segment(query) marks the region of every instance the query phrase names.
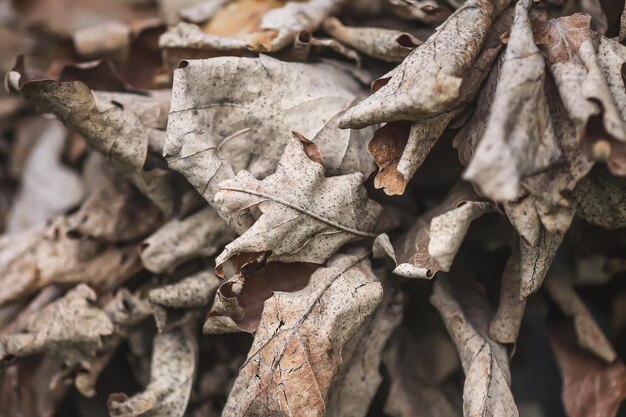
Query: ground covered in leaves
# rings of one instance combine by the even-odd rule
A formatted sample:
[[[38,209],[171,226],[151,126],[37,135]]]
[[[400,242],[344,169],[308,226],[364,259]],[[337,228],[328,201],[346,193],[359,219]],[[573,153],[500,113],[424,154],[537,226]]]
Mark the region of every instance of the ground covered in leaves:
[[[5,82],[0,101],[0,417],[210,417],[214,416],[461,417],[610,417],[626,415],[626,257],[626,18],[623,0],[1,0],[0,5],[0,72]]]

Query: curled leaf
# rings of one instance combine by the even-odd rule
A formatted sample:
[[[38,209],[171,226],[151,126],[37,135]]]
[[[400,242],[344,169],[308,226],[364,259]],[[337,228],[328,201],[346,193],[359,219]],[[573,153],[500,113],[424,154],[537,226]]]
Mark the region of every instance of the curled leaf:
[[[520,283],[521,279],[520,272],[519,254],[518,251],[514,251],[507,263],[503,272],[500,285],[500,297],[498,307],[489,325],[489,337],[501,344],[512,344],[516,343],[526,305],[526,299],[520,299]]]

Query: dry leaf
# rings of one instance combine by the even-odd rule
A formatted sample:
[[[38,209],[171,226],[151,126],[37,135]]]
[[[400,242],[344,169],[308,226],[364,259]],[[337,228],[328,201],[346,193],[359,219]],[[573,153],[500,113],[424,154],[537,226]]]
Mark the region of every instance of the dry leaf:
[[[84,282],[99,289],[115,287],[140,270],[140,262],[134,245],[126,245],[118,247],[110,246],[94,240],[77,238],[71,234],[71,223],[66,217],[57,218],[50,227],[13,235],[4,236],[0,240],[0,250],[11,246],[11,251],[3,250],[0,260],[0,305],[31,295],[38,289],[51,284],[72,284]]]
[[[195,335],[188,329],[178,329],[170,332],[156,335],[154,341],[154,346],[150,371],[150,382],[144,391],[129,398],[124,394],[112,394],[108,401],[109,412],[112,417],[134,417],[138,416],[163,417],[182,417],[185,411],[190,394],[197,366],[197,344]]]
[[[231,233],[227,225],[212,208],[205,208],[181,220],[173,218],[141,243],[140,250],[140,256],[143,264],[150,272],[161,273],[175,268],[186,261],[198,257],[207,257],[215,254],[220,247],[229,240]]]
[[[620,405],[626,398],[626,368],[620,360],[611,364],[607,364],[581,349],[576,344],[574,335],[571,330],[557,329],[553,326],[550,333],[552,346],[563,377],[562,399],[565,410],[569,417],[615,417],[618,412]]]
[[[439,311],[460,355],[466,377],[463,394],[464,404],[464,416],[474,417],[487,415],[497,417],[519,416],[510,388],[511,380],[508,357],[506,348],[489,337],[488,330],[491,314],[485,299],[474,289],[456,290],[453,294],[448,282],[440,278],[435,282],[431,302]]]
[[[454,189],[443,202],[420,217],[398,244],[392,246],[386,234],[377,237],[374,246],[374,253],[378,256],[385,254],[391,257],[397,265],[393,272],[398,275],[409,278],[432,278],[437,271],[449,271],[455,256],[460,247],[472,221],[486,213],[496,211],[496,204],[482,200],[469,190],[467,184],[461,184]]]
[[[423,43],[408,33],[389,29],[377,28],[368,28],[348,27],[343,25],[339,19],[333,17],[329,17],[324,21],[323,26],[324,30],[337,40],[347,45],[368,56],[390,62],[401,62],[416,47]]]
[[[438,29],[424,44],[413,51],[400,65],[388,81],[372,95],[345,113],[339,122],[342,127],[360,128],[382,122],[407,120],[418,121],[424,117],[433,116],[450,110],[456,106],[460,95],[460,88],[464,78],[478,54],[496,17],[505,9],[509,2],[504,0],[493,1],[485,0],[469,0],[443,23]]]
[[[565,233],[555,232],[551,232],[541,227],[537,243],[533,245],[528,244],[520,237],[520,274],[521,278],[520,289],[520,298],[526,298],[535,292],[540,288],[551,265],[558,248],[563,240]]]
[[[355,81],[342,71],[325,64],[285,63],[263,55],[259,58],[219,58],[189,62],[175,72],[173,95],[167,132],[167,142],[164,152],[171,168],[183,174],[192,185],[211,203],[219,184],[244,168],[254,176],[263,177],[273,173],[289,139],[291,131],[296,131],[313,141],[319,146],[330,174],[351,173],[357,170],[369,175],[371,162],[360,160],[359,151],[363,145],[362,139],[367,132],[359,133],[338,129],[336,117],[355,101],[361,89]],[[218,84],[228,88],[217,88]],[[303,112],[309,116],[303,119]]]
[[[328,267],[317,269],[306,288],[294,293],[276,293],[266,301],[263,315],[248,357],[240,372],[223,411],[223,416],[252,416],[269,415],[284,416],[295,415],[322,416],[326,411],[329,389],[341,363],[342,349],[380,302],[382,298],[382,287],[373,273],[364,253],[352,255],[338,255],[330,261]]]
[[[573,193],[577,215],[589,222],[600,226],[606,229],[616,229],[626,227],[626,181],[621,178],[616,178],[603,171],[596,170],[586,177],[580,180]]]
[[[161,170],[143,171],[148,154],[148,146],[150,139],[150,130],[142,124],[141,119],[132,109],[127,109],[115,102],[99,100],[85,84],[79,81],[67,82],[58,82],[50,79],[36,80],[29,79],[22,57],[14,69],[6,75],[6,83],[11,91],[19,94],[40,113],[53,113],[68,127],[74,129],[85,137],[93,147],[104,154],[112,165],[126,176],[168,216],[172,214],[174,201],[173,191],[167,173]]]
[[[244,331],[252,333],[256,331],[262,316],[264,302],[272,296],[276,291],[287,292],[292,292],[301,290],[308,284],[311,274],[317,269],[317,265],[299,263],[285,264],[272,262],[268,264],[259,271],[245,272],[232,277],[220,286],[215,295],[215,299],[203,327],[204,334],[240,332]]]
[[[180,309],[181,308],[196,308],[205,306],[209,304],[213,294],[219,285],[220,281],[211,271],[203,271],[192,275],[176,283],[155,288],[149,291],[148,298],[150,302],[165,307]]]
[[[529,18],[529,10],[533,4],[532,0],[525,0],[517,3],[515,11],[515,17],[499,74],[499,78],[484,136],[476,149],[463,177],[477,185],[486,196],[499,201],[510,201],[519,198],[522,191],[520,181],[525,177],[548,167],[559,157],[561,152],[558,145],[544,91],[544,61],[538,49],[534,44],[532,30]]]
[[[617,356],[611,344],[591,315],[589,310],[578,296],[568,279],[561,272],[554,272],[546,282],[546,287],[551,297],[563,312],[563,313],[572,318],[575,330],[578,345],[602,359],[608,363],[614,362]]]
[[[526,299],[520,299],[520,291],[521,275],[520,266],[519,253],[516,249],[512,254],[507,263],[503,272],[500,285],[500,296],[498,308],[493,317],[489,326],[489,337],[500,344],[515,344],[517,340],[519,331],[526,306]]]
[[[590,29],[590,16],[582,14],[574,15],[537,23],[534,28],[535,41],[545,55],[566,109],[576,128],[577,136],[584,151],[594,160],[606,161],[612,173],[619,175],[626,174],[625,154],[626,150],[626,129],[620,113],[615,103],[596,54],[597,43]]]
[[[416,20],[430,24],[443,22],[451,13],[451,11],[447,4],[441,4],[443,3],[436,0],[385,0],[385,2],[389,7],[391,12],[398,17],[403,19]]]
[[[330,391],[327,410],[325,415],[331,417],[365,417],[372,401],[383,379],[379,371],[383,356],[383,351],[392,332],[399,324],[403,317],[404,297],[398,288],[392,287],[393,283],[384,283],[384,292],[383,299],[376,311],[362,326],[343,349],[342,368],[343,374],[338,377]]]
[[[224,250],[216,259],[216,270],[220,272],[227,261],[250,255],[270,261],[322,263],[345,243],[366,237],[375,237],[373,233],[382,207],[368,198],[362,185],[363,176],[359,173],[334,177],[324,177],[324,166],[307,156],[307,149],[319,155],[318,147],[304,139],[292,138],[286,148],[275,173],[259,181],[247,171],[240,171],[235,178],[220,183],[220,190],[215,197],[216,203],[224,213],[234,213],[244,209],[255,208],[261,213],[254,225],[238,238],[226,246]]]
[[[0,359],[5,361],[15,357],[21,357],[38,353],[46,352],[66,358],[76,355],[80,356],[88,356],[101,346],[103,337],[113,333],[113,325],[105,312],[89,304],[97,299],[95,293],[88,285],[81,284],[68,292],[63,298],[53,302],[29,318],[23,330],[4,337],[0,340]]]

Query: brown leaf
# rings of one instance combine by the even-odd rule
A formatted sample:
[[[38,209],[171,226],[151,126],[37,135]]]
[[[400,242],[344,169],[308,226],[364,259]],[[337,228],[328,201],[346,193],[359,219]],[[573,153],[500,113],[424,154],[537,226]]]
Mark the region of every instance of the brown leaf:
[[[498,201],[511,201],[517,199],[522,192],[521,179],[546,168],[552,164],[561,154],[552,123],[544,91],[544,61],[538,49],[534,44],[532,30],[529,18],[529,10],[533,4],[531,0],[526,0],[516,3],[515,17],[499,74],[499,78],[493,99],[493,103],[483,138],[476,149],[464,175],[464,179],[470,180],[480,188],[484,195]]]
[[[614,177],[600,170],[595,170],[590,174],[579,182],[573,193],[577,215],[589,222],[610,230],[626,227],[626,180]]]
[[[21,357],[38,353],[46,352],[66,358],[76,356],[88,356],[102,345],[102,337],[113,333],[113,324],[104,312],[98,308],[91,306],[89,302],[96,300],[96,294],[91,288],[83,283],[68,292],[63,298],[53,302],[34,315],[30,317],[23,330],[3,337],[0,342],[0,360],[7,360],[14,357]]]
[[[537,243],[534,245],[527,244],[523,239],[520,239],[520,272],[521,276],[520,291],[520,298],[526,298],[535,292],[540,288],[551,265],[558,248],[563,240],[565,233],[557,232],[551,232],[541,227]]]
[[[378,204],[368,198],[362,185],[363,177],[360,173],[324,178],[324,167],[310,159],[305,153],[303,143],[293,138],[288,145],[275,173],[260,181],[255,178],[247,171],[240,171],[236,177],[221,183],[215,201],[224,213],[234,213],[244,209],[253,208],[260,210],[261,214],[252,227],[228,245],[216,259],[216,270],[220,271],[225,263],[233,258],[254,254],[269,253],[259,257],[270,261],[322,263],[345,243],[366,237],[374,237],[373,232],[382,209]]]
[[[311,275],[317,267],[316,265],[299,263],[286,264],[273,262],[268,264],[259,271],[245,272],[234,276],[220,286],[215,295],[215,299],[203,327],[203,333],[208,334],[238,332],[244,331],[254,333],[257,329],[262,316],[264,302],[272,296],[276,291],[287,292],[301,291],[308,283]]]
[[[561,372],[563,380],[562,399],[565,410],[569,417],[615,417],[622,402],[626,397],[626,368],[620,360],[610,364],[605,363],[577,346],[572,329],[565,330],[561,327],[552,326],[550,334],[552,347],[556,356]]]
[[[489,337],[500,344],[515,344],[517,340],[519,331],[526,306],[526,299],[520,299],[520,291],[521,275],[518,251],[514,251],[508,261],[503,272],[500,285],[500,296],[498,308],[495,313],[489,326]]]
[[[211,208],[205,208],[183,219],[172,219],[143,241],[140,247],[140,257],[146,269],[156,273],[161,273],[175,268],[186,261],[198,257],[208,257],[216,253],[219,248],[231,238],[231,232],[222,218]]]
[[[163,417],[182,417],[186,409],[195,375],[197,363],[197,343],[195,334],[188,329],[178,329],[167,333],[157,334],[154,340],[154,346],[150,371],[150,382],[144,391],[129,398],[124,394],[112,394],[107,403],[111,417],[133,417],[140,416]]]
[[[342,349],[380,302],[382,297],[382,287],[373,273],[364,254],[360,253],[353,255],[338,255],[330,261],[328,267],[317,269],[306,288],[294,293],[275,293],[265,304],[264,312],[250,352],[230,394],[223,412],[223,416],[297,415],[322,416],[326,411],[329,389],[341,363]]]
[[[342,127],[360,128],[382,122],[407,120],[418,121],[425,117],[432,116],[451,110],[457,105],[463,80],[479,53],[494,20],[505,9],[509,2],[504,0],[493,1],[483,0],[470,0],[446,20],[430,38],[421,46],[413,51],[394,72],[386,84],[369,97],[345,113],[339,122]]]
[[[138,189],[148,196],[154,204],[162,210],[167,217],[173,212],[174,197],[173,192],[167,172],[159,169],[144,171],[144,167],[148,154],[151,130],[142,124],[141,119],[135,112],[111,101],[101,100],[81,81],[63,82],[47,79],[32,80],[28,78],[22,57],[14,69],[6,75],[6,83],[11,91],[19,94],[40,113],[53,113],[68,127],[75,130],[85,137],[94,148],[104,154],[115,168],[128,177]]]
[[[478,416],[487,415],[497,417],[519,416],[510,388],[511,380],[507,351],[505,347],[491,339],[488,334],[488,327],[491,320],[491,313],[485,299],[474,289],[458,289],[453,293],[448,282],[440,278],[435,282],[431,302],[439,311],[460,355],[466,377],[463,395],[465,416]]]
[[[171,168],[183,174],[187,180],[211,203],[220,182],[233,177],[236,172],[246,168],[253,176],[261,178],[273,173],[293,130],[297,131],[318,145],[324,158],[329,173],[334,175],[359,171],[367,175],[371,170],[371,161],[361,159],[362,139],[369,133],[338,129],[336,117],[355,101],[360,93],[360,87],[348,74],[327,64],[286,63],[263,55],[259,58],[232,58],[228,57],[186,62],[184,67],[176,70],[166,144],[164,152]],[[217,78],[225,88],[214,88]]]
[[[472,221],[485,214],[496,210],[496,204],[489,202],[483,201],[470,190],[466,184],[460,183],[448,196],[443,202],[421,216],[402,238],[398,244],[392,246],[386,235],[378,236],[374,244],[374,256],[389,255],[397,265],[393,272],[398,275],[409,278],[432,278],[437,271],[449,271],[455,256],[460,247]]]
[[[564,105],[576,127],[577,137],[583,149],[592,160],[606,161],[611,171],[617,175],[626,175],[626,128],[603,73],[596,53],[597,43],[590,29],[590,16],[582,14],[575,14],[571,16],[536,23],[534,29],[535,42],[542,50],[548,62]]]
[[[401,62],[416,47],[423,43],[408,33],[389,29],[378,28],[354,27],[344,26],[338,18],[330,17],[324,21],[323,26],[324,30],[337,40],[347,45],[368,56],[390,62]]]
[[[579,346],[594,354],[608,363],[613,362],[617,356],[609,341],[593,318],[590,312],[575,291],[568,279],[561,272],[554,272],[546,282],[546,287],[551,297],[563,312],[565,314],[573,319],[577,342]]]
[[[434,23],[438,24],[444,21],[451,13],[451,11],[447,4],[434,0],[384,0],[391,12],[399,18],[411,20],[417,20],[425,23],[434,24]]]

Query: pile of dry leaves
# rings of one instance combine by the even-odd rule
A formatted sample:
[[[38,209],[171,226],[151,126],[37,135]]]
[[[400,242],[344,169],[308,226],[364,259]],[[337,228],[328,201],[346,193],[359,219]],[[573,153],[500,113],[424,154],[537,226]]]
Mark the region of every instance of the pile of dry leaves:
[[[0,417],[34,417],[389,416],[398,417],[614,417],[626,395],[626,130],[626,18],[623,1],[588,0],[4,0],[0,2],[0,73],[5,83],[0,106]]]

